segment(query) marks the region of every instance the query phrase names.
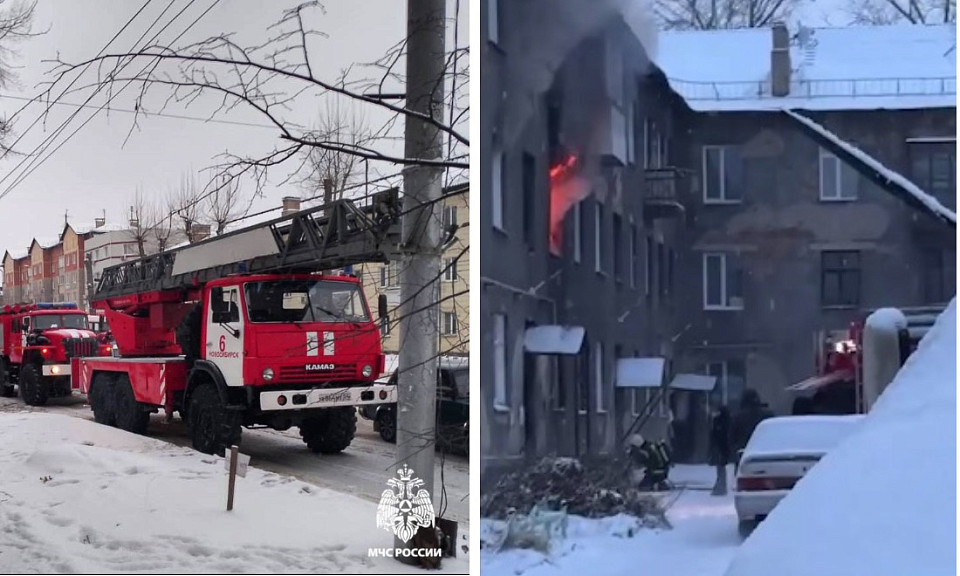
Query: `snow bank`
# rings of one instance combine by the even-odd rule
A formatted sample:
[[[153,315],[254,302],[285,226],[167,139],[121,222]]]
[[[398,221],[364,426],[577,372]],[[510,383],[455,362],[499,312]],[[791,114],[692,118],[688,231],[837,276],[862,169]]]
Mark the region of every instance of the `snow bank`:
[[[880,174],[889,181],[898,185],[927,207],[930,211],[948,222],[956,224],[956,213],[943,206],[936,198],[925,192],[905,177],[898,173],[891,170],[858,148],[843,140],[816,122],[789,109],[783,109],[785,113],[814,130],[843,149]]]
[[[0,563],[0,573],[145,573],[408,573],[421,571],[390,559],[367,557],[368,547],[393,547],[393,535],[376,527],[376,505],[353,496],[321,488],[286,477],[250,468],[246,477],[237,479],[235,510],[226,513],[226,476],[222,459],[72,417],[37,413],[0,414]],[[444,572],[467,573],[468,558],[444,559]]]
[[[667,515],[674,529],[654,529],[641,527],[642,521],[632,516],[619,515],[598,519],[569,516],[566,540],[555,541],[550,552],[546,554],[532,550],[512,549],[494,553],[484,550],[481,554],[481,575],[486,576],[561,576],[583,574],[602,574],[606,576],[666,575],[673,576],[718,576],[723,573],[740,542],[736,527],[737,522],[732,493],[725,497],[712,497],[709,492],[714,480],[714,469],[706,466],[677,465],[670,473],[671,480],[684,487]],[[503,527],[503,521],[484,519],[480,522],[481,540],[489,542],[497,539]]]
[[[956,304],[953,300],[864,420],[858,431],[825,457],[755,531],[732,562],[726,576],[817,576],[825,574],[868,576],[919,574],[934,575],[956,574]]]

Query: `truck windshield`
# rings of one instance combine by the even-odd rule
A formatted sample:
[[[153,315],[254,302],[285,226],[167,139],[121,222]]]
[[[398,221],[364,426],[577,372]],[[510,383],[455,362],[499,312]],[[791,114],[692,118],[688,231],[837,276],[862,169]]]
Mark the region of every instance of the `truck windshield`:
[[[81,314],[68,314],[64,315],[54,314],[46,314],[42,315],[37,315],[32,317],[32,329],[50,329],[63,328],[88,330],[88,324],[86,316]]]
[[[255,323],[280,322],[369,322],[369,316],[364,298],[358,286],[352,283],[336,281],[308,280],[310,281],[276,281],[250,282],[245,285],[246,305],[250,321]]]

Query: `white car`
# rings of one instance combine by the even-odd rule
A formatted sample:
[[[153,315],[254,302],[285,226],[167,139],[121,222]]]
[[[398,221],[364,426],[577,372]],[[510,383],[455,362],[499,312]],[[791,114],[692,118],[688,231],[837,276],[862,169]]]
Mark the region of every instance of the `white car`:
[[[746,537],[759,521],[763,520],[805,474],[828,452],[852,433],[863,419],[862,415],[831,416],[827,415],[806,415],[769,418],[758,425],[749,440],[740,457],[736,475],[736,487],[734,493],[735,507],[738,515],[740,534]]]

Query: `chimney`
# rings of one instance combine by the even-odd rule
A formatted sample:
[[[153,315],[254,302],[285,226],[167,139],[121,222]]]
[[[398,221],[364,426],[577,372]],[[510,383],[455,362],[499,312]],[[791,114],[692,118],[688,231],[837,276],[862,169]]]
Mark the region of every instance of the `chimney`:
[[[790,38],[786,23],[777,21],[772,28],[771,73],[771,94],[775,97],[785,97],[790,94],[791,74],[790,49]]]
[[[189,235],[189,239],[190,243],[195,243],[200,242],[208,238],[210,235],[211,228],[209,224],[204,224],[194,223],[191,227]]]
[[[95,228],[100,228],[104,226],[105,224],[105,218],[101,217],[97,217],[96,219],[95,217]]]
[[[135,215],[134,209],[131,205],[130,212],[129,222],[129,227],[136,230],[139,226],[139,222]]]
[[[293,213],[300,211],[300,206],[301,198],[292,196],[287,196],[282,199],[282,216],[286,216]]]

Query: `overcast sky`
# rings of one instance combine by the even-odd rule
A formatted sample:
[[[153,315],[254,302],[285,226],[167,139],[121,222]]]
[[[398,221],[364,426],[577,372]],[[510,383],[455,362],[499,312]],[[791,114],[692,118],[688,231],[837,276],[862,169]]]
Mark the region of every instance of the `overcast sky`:
[[[196,172],[216,162],[215,156],[226,151],[241,155],[265,151],[277,142],[276,129],[154,117],[142,120],[124,147],[133,116],[127,113],[103,111],[30,175],[0,199],[0,249],[26,249],[32,237],[52,237],[60,233],[67,210],[71,222],[88,223],[105,211],[109,221],[123,221],[137,187],[149,194],[162,194],[177,184],[183,171]],[[48,79],[51,65],[42,61],[56,57],[73,62],[94,56],[140,7],[143,0],[43,0],[37,5],[36,28],[50,31],[17,46],[18,84],[0,91],[0,109],[8,117],[25,103],[14,98],[31,97],[40,91],[38,84]],[[324,2],[325,14],[313,10],[312,27],[325,33],[326,38],[313,37],[310,41],[314,77],[334,81],[346,67],[355,66],[351,78],[372,77],[375,72],[355,65],[377,60],[405,36],[406,3],[399,0],[340,0]],[[266,28],[279,19],[284,9],[298,2],[282,1],[228,0],[219,3],[177,43],[182,44],[225,32],[236,32],[238,44],[258,43],[267,37]],[[16,149],[31,151],[77,108],[59,105],[45,122],[26,132],[27,126],[38,116],[41,106],[30,106],[16,118],[14,138],[24,134]],[[155,0],[111,46],[110,52],[129,48],[170,1]],[[198,0],[160,36],[169,42],[210,5],[212,0]],[[307,96],[289,113],[306,122],[324,106],[320,99]],[[283,195],[301,195],[304,191],[291,183],[285,189],[272,189],[268,197],[256,202],[254,209],[278,206]],[[0,162],[0,195],[14,182],[11,172],[23,159],[8,156]],[[266,120],[250,112],[240,111],[217,118],[261,124]],[[200,104],[186,108],[174,106],[167,113],[200,116],[211,109]],[[364,104],[366,121],[375,127],[390,115]],[[461,2],[461,47],[468,43],[467,2]],[[56,144],[94,112],[90,109],[81,112]],[[393,165],[371,166],[372,176],[400,171]],[[166,22],[190,0],[176,0],[162,21]],[[132,108],[132,98],[122,94],[111,105]],[[86,94],[64,97],[65,102],[82,103]],[[393,136],[402,136],[402,122],[398,123]],[[104,93],[92,100],[96,105],[105,101]],[[455,0],[451,0],[448,15],[452,19]],[[400,147],[399,140],[384,147]],[[95,78],[91,70],[85,81]]]

